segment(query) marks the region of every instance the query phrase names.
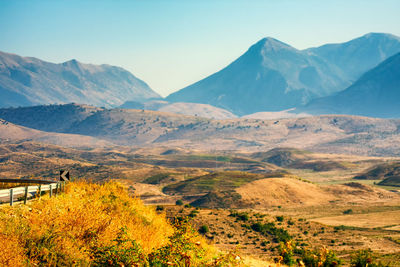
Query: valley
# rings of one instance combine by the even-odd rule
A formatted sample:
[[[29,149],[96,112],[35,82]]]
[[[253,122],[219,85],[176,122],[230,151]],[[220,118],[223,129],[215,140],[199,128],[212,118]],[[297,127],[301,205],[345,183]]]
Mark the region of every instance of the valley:
[[[207,226],[207,231],[203,234],[208,241],[224,251],[233,250],[238,247],[242,254],[261,260],[277,259],[279,241],[288,239],[280,234],[287,233],[299,249],[319,249],[323,247],[335,251],[344,262],[348,262],[353,252],[362,249],[371,249],[382,262],[393,264],[399,261],[400,246],[399,241],[400,187],[389,188],[379,184],[391,173],[396,172],[400,157],[355,156],[347,154],[327,154],[294,148],[276,148],[262,152],[232,151],[210,151],[154,146],[143,148],[120,146],[87,149],[71,148],[31,141],[20,141],[15,143],[3,142],[0,146],[0,177],[38,178],[57,179],[59,169],[68,169],[75,180],[86,180],[101,183],[111,180],[121,183],[132,196],[140,197],[143,202],[171,218],[188,216],[196,229]],[[270,227],[267,233],[257,230],[258,224]]]

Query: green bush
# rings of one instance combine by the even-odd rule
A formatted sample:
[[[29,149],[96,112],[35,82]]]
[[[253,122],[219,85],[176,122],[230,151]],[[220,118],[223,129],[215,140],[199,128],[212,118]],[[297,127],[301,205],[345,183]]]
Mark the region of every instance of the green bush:
[[[184,204],[182,200],[180,199],[176,201],[176,205],[179,205],[180,206]]]
[[[164,206],[158,205],[156,207],[156,211],[163,211],[164,210]]]
[[[301,259],[305,266],[310,267],[331,267],[340,266],[342,262],[338,258],[334,252],[334,251],[323,248],[324,249],[316,250],[303,250],[302,254]]]
[[[249,214],[246,212],[241,212],[231,211],[230,215],[228,216],[235,217],[239,220],[244,221],[248,221],[249,219]]]
[[[199,232],[199,233],[204,234],[208,233],[209,231],[209,227],[206,225],[202,225],[201,227],[200,225]]]
[[[343,214],[352,214],[353,212],[353,210],[352,209],[348,209],[344,211],[343,210]]]
[[[192,210],[188,216],[189,217],[193,218],[196,217],[199,212],[198,210]]]
[[[94,259],[93,266],[137,266],[145,264],[147,260],[146,256],[143,252],[141,246],[134,241],[129,239],[126,237],[127,233],[125,228],[121,228],[115,240],[115,244],[105,247],[93,247],[92,250],[93,250],[92,255]]]
[[[251,224],[251,227],[254,231],[259,232],[265,236],[271,236],[273,237],[273,241],[277,243],[281,242],[285,242],[290,241],[291,237],[288,232],[284,229],[280,228],[277,228],[273,222],[263,224],[259,222],[258,222]]]
[[[350,263],[352,267],[382,267],[387,266],[389,265],[384,265],[381,263],[380,262],[376,263],[375,261],[376,257],[374,257],[371,250],[370,249],[366,249],[364,250],[359,250],[353,253],[351,259],[351,263]]]

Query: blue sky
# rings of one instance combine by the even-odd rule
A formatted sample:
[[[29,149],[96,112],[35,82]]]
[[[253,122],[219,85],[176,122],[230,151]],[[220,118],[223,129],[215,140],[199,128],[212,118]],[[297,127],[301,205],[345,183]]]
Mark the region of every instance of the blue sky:
[[[245,52],[254,43],[263,37],[270,36],[301,49],[328,43],[343,42],[370,32],[386,32],[400,36],[400,0],[337,0],[333,1],[311,0],[248,1],[236,0],[133,0],[129,1],[119,0],[110,1],[98,0],[64,0],[0,0],[0,51],[14,53],[24,56],[31,56],[58,63],[74,58],[85,63],[100,64],[104,63],[123,67],[145,81],[155,90],[164,96],[201,79],[221,69]]]

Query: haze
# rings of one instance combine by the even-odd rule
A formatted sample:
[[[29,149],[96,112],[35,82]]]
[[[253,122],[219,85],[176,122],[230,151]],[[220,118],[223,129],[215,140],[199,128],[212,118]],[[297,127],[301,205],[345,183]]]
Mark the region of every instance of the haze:
[[[252,44],[266,36],[272,36],[299,49],[316,46],[326,43],[346,41],[369,32],[387,32],[400,36],[399,1],[393,0],[379,1],[300,1],[254,1],[250,4],[245,1],[116,1],[112,2],[100,1],[0,1],[0,50],[25,56],[31,56],[53,62],[62,62],[75,58],[82,62],[97,64],[109,64],[123,67],[147,82],[157,92],[165,96],[205,77],[224,67],[244,52]]]

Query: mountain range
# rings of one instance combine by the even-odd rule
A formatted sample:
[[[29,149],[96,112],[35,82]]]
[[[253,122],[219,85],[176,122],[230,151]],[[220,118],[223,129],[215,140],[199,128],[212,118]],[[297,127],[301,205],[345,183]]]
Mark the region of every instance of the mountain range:
[[[152,110],[219,119],[226,119],[244,116],[255,118],[266,118],[295,117],[311,114],[337,113],[384,117],[399,117],[396,105],[400,101],[398,95],[398,60],[385,61],[400,52],[400,38],[391,34],[379,33],[371,33],[344,43],[330,44],[308,49],[299,50],[271,37],[264,38],[250,47],[244,54],[220,71],[206,78],[176,92],[163,99],[144,82],[122,68],[108,65],[97,65],[85,64],[72,60],[59,64],[50,63],[34,58],[0,52],[0,107],[28,106],[45,104],[68,103],[90,104],[99,107],[113,108],[115,107]],[[384,66],[380,65],[384,60],[387,64]]]
[[[56,64],[29,57],[23,57],[12,54],[0,52],[0,93],[2,97],[0,99],[0,107],[21,106],[27,106],[41,104],[68,103],[74,102],[78,103],[109,107],[118,106],[128,100],[143,101],[154,98],[160,98],[160,95],[155,92],[143,81],[137,78],[129,72],[119,67],[107,65],[99,65],[85,64],[81,63],[76,60],[71,60],[60,64]]]
[[[345,89],[358,79],[362,74],[396,53],[400,52],[400,38],[394,35],[379,33],[371,33],[342,44],[330,44],[315,48],[300,50],[294,48],[273,38],[265,38],[250,47],[248,51],[224,69],[204,79],[178,91],[168,96],[165,100],[173,102],[190,102],[210,104],[214,106],[224,108],[238,115],[244,115],[264,111],[278,111],[301,106],[316,98],[330,95]]]

